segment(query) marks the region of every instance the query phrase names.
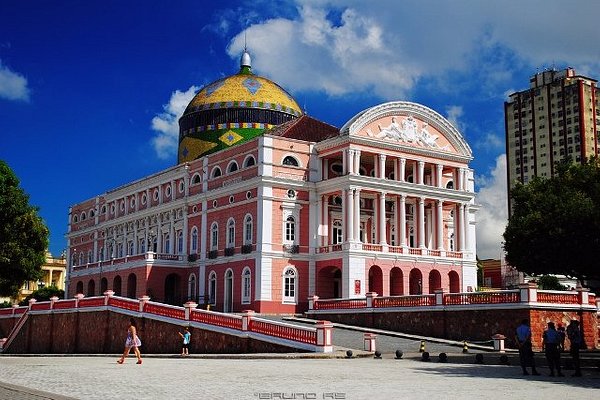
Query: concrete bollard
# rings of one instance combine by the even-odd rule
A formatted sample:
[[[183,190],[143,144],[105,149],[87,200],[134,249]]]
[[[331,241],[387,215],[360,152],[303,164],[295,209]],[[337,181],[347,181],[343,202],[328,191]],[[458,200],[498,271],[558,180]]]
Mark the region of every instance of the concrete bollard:
[[[363,338],[364,346],[364,350],[367,351],[372,352],[376,351],[376,340],[375,340],[377,335],[370,333],[364,333]]]
[[[505,341],[506,337],[504,335],[500,334],[496,334],[492,336],[494,349],[494,350],[504,354],[505,351]]]

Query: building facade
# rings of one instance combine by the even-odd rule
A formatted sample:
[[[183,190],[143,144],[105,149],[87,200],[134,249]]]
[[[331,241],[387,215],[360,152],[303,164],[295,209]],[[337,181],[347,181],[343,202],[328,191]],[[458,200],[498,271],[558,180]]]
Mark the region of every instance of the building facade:
[[[249,55],[243,54],[240,72],[202,88],[181,117],[178,165],[71,206],[69,214],[68,249],[69,265],[68,294],[97,295],[107,290],[129,297],[148,295],[155,300],[178,305],[190,299],[222,311],[237,312],[248,309],[263,313],[297,313],[307,309],[309,296],[328,298],[359,298],[372,291],[384,296],[429,293],[441,288],[451,292],[476,290],[474,174],[468,165],[472,158],[471,149],[456,128],[435,111],[415,103],[398,101],[381,104],[360,112],[339,129],[303,114],[291,96],[276,84],[251,72]]]
[[[0,298],[0,302],[6,301],[8,302],[19,303],[36,290],[46,287],[53,286],[58,289],[65,290],[67,263],[65,256],[55,257],[47,250],[44,264],[42,266],[42,278],[37,281],[26,281],[14,298]]]
[[[529,89],[513,93],[504,105],[505,119],[508,188],[511,188],[517,180],[525,184],[535,176],[552,177],[555,173],[555,163],[570,157],[573,162],[581,162],[590,157],[598,155],[600,120],[600,90],[597,86],[597,80],[577,75],[574,69],[568,68],[560,71],[550,70],[538,73],[531,77]]]

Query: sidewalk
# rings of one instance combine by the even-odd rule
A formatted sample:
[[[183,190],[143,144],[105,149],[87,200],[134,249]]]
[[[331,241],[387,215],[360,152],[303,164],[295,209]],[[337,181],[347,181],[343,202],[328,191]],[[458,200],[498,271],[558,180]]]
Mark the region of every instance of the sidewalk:
[[[242,399],[316,398],[359,399],[463,399],[467,398],[510,399],[536,398],[547,389],[554,398],[596,398],[600,387],[600,373],[586,370],[583,378],[549,378],[545,368],[539,368],[543,375],[539,377],[523,377],[518,366],[501,366],[424,362],[408,359],[397,360],[390,357],[375,359],[371,357],[347,359],[341,358],[312,359],[306,358],[253,359],[247,358],[163,358],[145,357],[143,365],[136,365],[132,357],[123,365],[116,364],[116,357],[22,357],[0,356],[0,398],[24,400],[41,399],[56,399],[65,400],[65,396],[78,399]]]

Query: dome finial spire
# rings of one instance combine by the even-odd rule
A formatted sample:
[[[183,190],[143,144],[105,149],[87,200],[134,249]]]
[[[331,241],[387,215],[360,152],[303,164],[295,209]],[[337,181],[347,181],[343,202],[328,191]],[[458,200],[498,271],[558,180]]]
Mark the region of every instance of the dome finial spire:
[[[247,50],[246,32],[244,32],[244,51],[241,57],[240,64],[240,73],[246,74],[250,74],[252,73],[251,68],[251,59],[250,55]]]

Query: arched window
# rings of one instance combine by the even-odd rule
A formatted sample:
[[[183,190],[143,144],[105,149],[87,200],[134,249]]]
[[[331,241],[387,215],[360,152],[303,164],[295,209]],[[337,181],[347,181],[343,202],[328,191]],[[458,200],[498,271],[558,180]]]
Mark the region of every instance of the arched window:
[[[192,178],[192,185],[195,185],[200,183],[201,182],[201,178],[199,174],[196,173]]]
[[[142,254],[146,252],[146,248],[145,246],[146,242],[144,238],[140,238],[138,244],[138,253]]]
[[[292,156],[287,156],[283,159],[282,163],[283,165],[290,166],[298,167],[299,165],[299,163],[297,159]]]
[[[79,219],[77,215],[74,215],[73,218],[73,223],[77,223],[79,220]]]
[[[216,166],[218,167],[214,167],[211,173],[211,177],[214,178],[220,177],[222,174],[220,167]]]
[[[92,263],[93,261],[93,255],[92,250],[88,250],[87,257],[87,263]]]
[[[339,244],[343,242],[343,232],[342,225],[341,221],[337,220],[336,219],[333,223],[332,240],[332,244]]]
[[[214,305],[216,304],[216,274],[213,270],[209,275],[208,302],[209,304]]]
[[[169,252],[170,254],[170,233],[169,235],[168,233],[164,235],[163,242],[163,252],[168,254]]]
[[[83,265],[84,263],[84,256],[83,252],[79,254],[79,264],[77,265]]]
[[[446,183],[446,187],[447,189],[451,189],[455,188],[453,186],[453,181],[448,181],[447,185]]]
[[[227,223],[227,247],[230,248],[235,246],[235,222],[233,218],[230,218]]]
[[[293,267],[289,267],[284,270],[283,277],[283,290],[282,299],[283,303],[296,303],[297,287],[297,272]]]
[[[242,291],[241,300],[242,304],[248,304],[250,303],[251,293],[251,273],[250,268],[247,267],[243,269],[242,276]]]
[[[216,222],[212,224],[211,229],[211,245],[210,243],[211,250],[217,250],[218,248],[218,225]]]
[[[246,168],[252,166],[253,166],[256,164],[255,159],[252,155],[248,155],[244,161],[244,162],[243,166]]]
[[[195,227],[192,228],[191,237],[191,252],[197,252],[198,248],[198,229]]]
[[[118,243],[117,246],[117,256],[120,258],[122,258],[124,255],[123,243]]]
[[[252,216],[250,215],[246,215],[244,222],[244,244],[252,244],[253,234],[252,229],[253,231],[253,225]]]
[[[130,241],[128,241],[128,248],[127,255],[134,255],[134,241],[132,240]]]
[[[80,220],[81,218],[81,222],[82,221],[86,220],[87,216],[85,212],[82,212],[81,215]]]
[[[104,261],[104,247],[100,247],[98,251],[98,255],[97,257],[98,261]]]
[[[177,248],[178,254],[182,254],[183,253],[184,241],[183,235],[183,231],[178,231],[177,238]]]
[[[236,161],[231,161],[228,166],[227,168],[227,172],[230,173],[232,173],[238,170],[238,165]]]
[[[188,281],[188,299],[192,301],[196,301],[196,278],[195,274],[190,274]]]
[[[290,215],[286,218],[285,223],[285,241],[289,243],[294,243],[295,241],[295,218],[291,215]]]

